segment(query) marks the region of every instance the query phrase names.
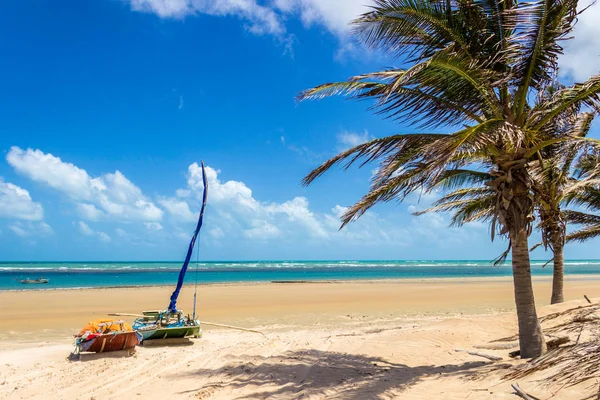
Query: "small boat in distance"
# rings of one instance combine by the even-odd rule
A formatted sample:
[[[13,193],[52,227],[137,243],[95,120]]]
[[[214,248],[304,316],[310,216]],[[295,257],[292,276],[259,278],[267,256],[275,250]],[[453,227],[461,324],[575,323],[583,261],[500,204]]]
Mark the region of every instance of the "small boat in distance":
[[[23,284],[47,284],[49,283],[49,279],[41,277],[37,279],[29,279],[29,278],[19,281]]]

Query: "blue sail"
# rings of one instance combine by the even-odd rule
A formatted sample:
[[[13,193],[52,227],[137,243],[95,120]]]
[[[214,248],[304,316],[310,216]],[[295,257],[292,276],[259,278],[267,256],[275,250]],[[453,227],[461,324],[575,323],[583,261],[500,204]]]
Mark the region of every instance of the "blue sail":
[[[177,285],[170,298],[170,303],[168,309],[169,312],[177,312],[176,304],[179,293],[182,287],[187,269],[193,252],[196,240],[202,225],[207,198],[208,187],[204,164],[202,160],[202,174],[204,187],[203,192],[203,200],[197,225],[189,245],[186,257],[179,274]]]

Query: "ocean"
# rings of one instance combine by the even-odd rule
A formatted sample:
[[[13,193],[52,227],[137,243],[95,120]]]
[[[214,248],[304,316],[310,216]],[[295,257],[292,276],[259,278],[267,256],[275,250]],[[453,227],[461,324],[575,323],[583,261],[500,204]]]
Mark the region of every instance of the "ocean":
[[[511,275],[510,262],[500,266],[493,266],[490,261],[456,260],[442,260],[430,261],[286,261],[210,262],[190,263],[185,284],[195,284],[246,282],[342,280],[410,279],[415,278],[455,278],[478,277],[499,277]],[[2,262],[0,266],[0,290],[24,290],[70,288],[120,287],[129,286],[175,285],[182,262]],[[565,274],[570,275],[600,275],[600,260],[571,260],[565,262]],[[552,274],[552,263],[544,267],[546,261],[532,261],[532,275],[540,276]],[[21,284],[20,279],[35,279],[40,277],[49,278],[49,284]]]

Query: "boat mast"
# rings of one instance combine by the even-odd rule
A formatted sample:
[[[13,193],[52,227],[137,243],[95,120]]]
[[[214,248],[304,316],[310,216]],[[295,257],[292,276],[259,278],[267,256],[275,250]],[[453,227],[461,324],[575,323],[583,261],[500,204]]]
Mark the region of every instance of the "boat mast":
[[[208,188],[207,178],[204,163],[202,160],[202,174],[204,187],[203,192],[203,200],[199,216],[197,225],[189,245],[185,260],[180,271],[178,281],[175,289],[170,298],[170,302],[167,311],[171,313],[176,313],[177,311],[176,304],[180,290],[181,290],[185,276],[193,251],[197,237],[202,226],[204,213],[207,200]]]

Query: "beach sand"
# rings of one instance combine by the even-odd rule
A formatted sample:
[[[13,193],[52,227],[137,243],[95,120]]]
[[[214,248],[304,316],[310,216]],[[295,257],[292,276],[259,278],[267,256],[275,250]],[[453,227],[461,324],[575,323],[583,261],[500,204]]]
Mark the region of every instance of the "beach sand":
[[[74,363],[65,360],[73,347],[72,335],[88,321],[111,312],[138,313],[142,310],[166,308],[172,287],[162,287],[23,291],[0,291],[0,398],[95,399],[126,398],[279,399],[366,399],[389,398],[416,399],[514,399],[511,382],[501,378],[508,370],[526,361],[508,358],[509,348],[479,350],[504,358],[496,362],[454,350],[474,348],[516,334],[512,281],[506,278],[445,279],[320,283],[279,283],[208,285],[198,286],[198,314],[201,320],[234,325],[261,330],[267,336],[204,326],[204,336],[188,346],[139,347],[134,357],[88,356]],[[600,279],[591,277],[567,277],[565,291],[568,304],[547,306],[550,295],[550,279],[536,278],[534,284],[541,315],[586,304],[584,294],[596,301],[600,294]],[[598,392],[598,383],[592,380],[572,387],[544,381],[535,375],[518,381],[522,388],[540,398],[578,399]],[[178,307],[192,313],[193,288],[186,287],[182,292]]]

